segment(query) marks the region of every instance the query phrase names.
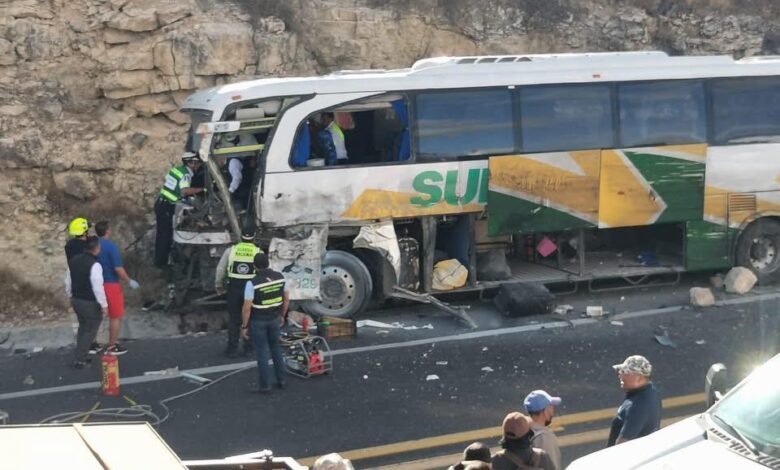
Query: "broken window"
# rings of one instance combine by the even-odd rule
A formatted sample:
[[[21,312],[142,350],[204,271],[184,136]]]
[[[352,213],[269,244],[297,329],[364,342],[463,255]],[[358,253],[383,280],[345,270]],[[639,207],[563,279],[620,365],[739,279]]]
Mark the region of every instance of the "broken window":
[[[366,165],[390,162],[407,161],[410,157],[409,120],[407,103],[405,97],[399,94],[387,94],[354,102],[334,108],[323,110],[310,116],[299,125],[291,158],[291,164],[294,168],[345,165]]]

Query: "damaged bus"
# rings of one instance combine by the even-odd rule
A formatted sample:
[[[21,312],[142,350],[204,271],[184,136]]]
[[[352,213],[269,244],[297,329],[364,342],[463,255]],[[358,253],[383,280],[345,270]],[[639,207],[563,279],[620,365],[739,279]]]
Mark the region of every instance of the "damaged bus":
[[[760,57],[737,60],[725,56],[671,57],[661,52],[606,53],[433,58],[421,60],[408,69],[337,72],[323,77],[262,79],[222,86],[192,94],[181,107],[193,119],[187,146],[206,162],[207,197],[177,210],[175,242],[186,254],[188,280],[200,276],[204,289],[213,290],[213,268],[223,249],[238,237],[242,224],[254,224],[272,262],[292,283],[292,296],[313,313],[347,317],[400,292],[405,295],[492,288],[504,282],[587,283],[592,290],[604,287],[603,279],[619,279],[631,286],[655,276],[674,283],[682,272],[747,266],[765,283],[780,277],[780,57]],[[231,192],[225,159],[242,158],[249,187],[239,199]],[[328,157],[327,139],[334,122],[344,147],[336,160]]]

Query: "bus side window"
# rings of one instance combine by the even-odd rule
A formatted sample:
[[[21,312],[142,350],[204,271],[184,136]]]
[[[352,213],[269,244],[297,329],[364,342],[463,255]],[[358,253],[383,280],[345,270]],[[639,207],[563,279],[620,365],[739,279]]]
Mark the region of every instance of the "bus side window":
[[[457,91],[437,91],[423,92],[417,95],[415,100],[416,120],[417,155],[423,158],[454,159],[462,157],[488,156],[512,153],[515,149],[515,141],[511,94],[508,88],[494,88]]]
[[[619,114],[620,118],[620,145],[624,148],[647,146],[702,143],[706,142],[706,118],[704,89],[702,81],[657,81],[653,82],[627,83],[618,85]]]
[[[613,147],[612,107],[610,86],[606,84],[533,86],[520,88],[520,109],[522,136],[522,151],[527,152],[542,152],[609,148]]]
[[[713,143],[717,145],[766,142],[780,143],[780,77],[757,77],[755,78],[743,78],[714,80],[711,85],[713,121]]]

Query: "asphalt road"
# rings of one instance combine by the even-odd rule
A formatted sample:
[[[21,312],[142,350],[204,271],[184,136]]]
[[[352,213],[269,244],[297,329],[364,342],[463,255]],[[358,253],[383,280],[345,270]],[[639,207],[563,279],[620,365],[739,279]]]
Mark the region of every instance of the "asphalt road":
[[[287,389],[263,397],[246,392],[256,384],[256,370],[248,369],[191,396],[169,403],[172,413],[158,430],[182,459],[216,458],[271,448],[276,454],[303,458],[331,452],[344,452],[499,426],[505,413],[521,408],[524,394],[539,387],[564,397],[558,420],[587,411],[615,408],[623,398],[611,365],[631,354],[644,354],[654,363],[654,381],[666,398],[702,393],[704,373],[713,362],[723,362],[740,376],[777,351],[780,317],[777,298],[699,310],[666,308],[687,301],[687,286],[595,295],[583,294],[559,298],[560,303],[570,303],[577,308],[567,318],[579,320],[572,326],[555,316],[504,320],[486,303],[472,302],[472,314],[481,328],[474,335],[447,316],[415,307],[403,307],[380,314],[379,320],[399,320],[407,326],[431,325],[433,329],[402,330],[362,328],[357,340],[333,342],[335,368],[331,374],[307,380],[290,378]],[[95,388],[12,398],[7,394],[100,380],[98,364],[80,372],[69,368],[72,351],[65,349],[24,356],[0,356],[0,408],[8,412],[12,423],[35,423],[58,413],[129,405],[125,397],[103,397]],[[119,359],[123,379],[142,375],[146,372],[178,366],[180,370],[239,363],[219,357],[225,342],[220,333],[127,343],[131,352]],[[368,468],[456,453],[468,443],[448,438],[436,447],[413,451],[404,443],[383,454],[356,461],[356,468]],[[164,414],[157,401],[196,388],[181,377],[123,386],[122,393],[134,402],[152,404],[156,413]],[[578,312],[595,301],[614,314],[651,310],[648,315],[622,318],[622,325],[610,323],[615,317],[582,323]],[[566,426],[559,435],[599,436],[594,431],[607,427],[608,419]],[[588,441],[563,448],[565,462],[603,447],[603,442],[592,439]],[[692,404],[664,410],[665,419],[701,412],[703,405]],[[661,346],[653,336],[665,330],[677,347]],[[495,446],[496,438],[488,437],[485,442]],[[540,324],[555,322],[551,328],[540,328]],[[208,374],[215,379],[226,372]]]

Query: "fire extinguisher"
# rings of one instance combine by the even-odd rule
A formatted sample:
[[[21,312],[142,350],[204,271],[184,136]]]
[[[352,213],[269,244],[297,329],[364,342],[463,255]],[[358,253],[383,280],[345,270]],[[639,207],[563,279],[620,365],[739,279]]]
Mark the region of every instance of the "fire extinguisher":
[[[321,353],[314,347],[308,354],[309,362],[309,375],[316,375],[321,374],[324,370],[323,358]]]
[[[102,394],[109,396],[118,396],[120,393],[120,381],[118,360],[116,356],[106,354],[102,356],[101,362],[102,368]]]

